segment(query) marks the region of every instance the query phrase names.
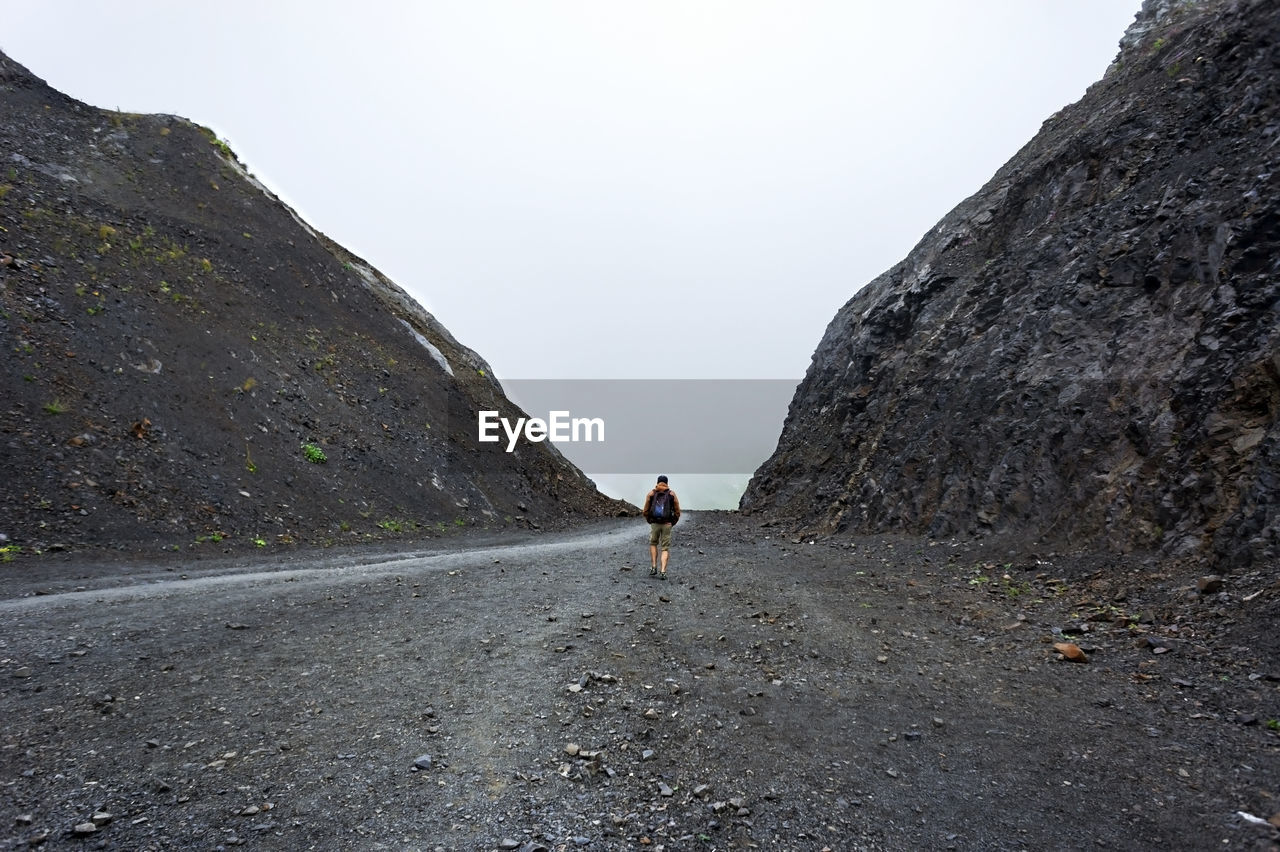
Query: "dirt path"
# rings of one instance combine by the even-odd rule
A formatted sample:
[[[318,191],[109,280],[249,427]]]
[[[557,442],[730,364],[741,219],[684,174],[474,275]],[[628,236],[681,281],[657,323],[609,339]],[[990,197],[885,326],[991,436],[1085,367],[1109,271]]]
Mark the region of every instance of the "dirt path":
[[[9,577],[0,582],[0,592],[16,596],[0,600],[0,614],[77,607],[92,603],[133,602],[151,598],[167,600],[191,594],[201,595],[223,589],[233,593],[245,587],[265,593],[278,583],[330,586],[408,572],[419,574],[500,564],[503,557],[517,558],[527,563],[571,552],[590,552],[608,548],[615,550],[638,535],[635,522],[595,528],[589,533],[567,533],[550,540],[521,540],[517,543],[487,546],[467,546],[463,549],[375,556],[337,557],[318,555],[305,560],[306,567],[289,567],[290,562],[274,561],[216,560],[210,564],[186,564],[180,568],[162,567],[136,573],[117,571],[106,574],[93,573],[93,569],[79,564],[52,583],[45,579]],[[39,590],[38,594],[29,594],[33,587]]]
[[[1273,849],[1275,830],[1249,825],[1238,811],[1266,818],[1280,810],[1280,736],[1265,724],[1280,713],[1274,661],[1204,639],[1185,617],[1175,639],[1159,617],[1144,621],[1141,596],[1100,604],[1082,563],[995,566],[961,546],[889,537],[797,545],[730,517],[691,515],[677,530],[671,582],[648,578],[643,525],[612,521],[575,533],[393,558],[375,555],[191,569],[68,574],[40,597],[25,597],[16,580],[0,587],[0,710],[6,719],[0,764],[6,810],[0,847],[139,849],[634,849]],[[1088,664],[1062,662],[1050,644],[1068,637],[1089,651]]]

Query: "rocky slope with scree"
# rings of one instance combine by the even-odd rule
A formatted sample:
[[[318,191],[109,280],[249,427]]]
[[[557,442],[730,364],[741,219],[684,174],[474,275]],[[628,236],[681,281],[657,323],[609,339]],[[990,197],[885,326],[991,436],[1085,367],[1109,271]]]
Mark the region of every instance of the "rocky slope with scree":
[[[816,532],[902,530],[935,534],[1002,533],[1055,546],[1140,551],[1232,565],[1274,565],[1280,554],[1280,315],[1280,216],[1274,202],[1280,190],[1280,15],[1274,2],[1147,3],[1125,37],[1115,63],[1080,101],[1061,110],[984,188],[955,208],[898,264],[857,293],[832,319],[792,403],[778,448],[755,476],[740,505]]]
[[[548,445],[523,445],[512,455],[475,441],[475,410],[488,407],[517,416],[486,364],[394,283],[307,224],[263,187],[211,131],[175,116],[128,114],[97,109],[62,95],[0,53],[0,338],[4,340],[0,517],[7,555],[98,545],[128,550],[339,542],[449,531],[462,526],[548,524],[627,509],[597,493],[590,481]]]

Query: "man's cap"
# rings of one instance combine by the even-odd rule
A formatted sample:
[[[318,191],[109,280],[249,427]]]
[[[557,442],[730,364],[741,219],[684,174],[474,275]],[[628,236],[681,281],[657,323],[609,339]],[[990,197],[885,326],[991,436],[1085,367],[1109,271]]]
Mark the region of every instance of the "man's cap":
[[[665,475],[660,475],[656,478],[658,483],[667,483],[669,478]]]

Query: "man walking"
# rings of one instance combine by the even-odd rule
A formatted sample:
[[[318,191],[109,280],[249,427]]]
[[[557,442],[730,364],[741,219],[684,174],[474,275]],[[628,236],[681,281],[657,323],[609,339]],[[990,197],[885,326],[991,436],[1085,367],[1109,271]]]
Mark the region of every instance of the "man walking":
[[[669,488],[667,475],[659,475],[655,487],[647,494],[643,509],[643,516],[650,525],[650,546],[651,566],[650,575],[658,575],[660,580],[666,580],[669,551],[673,526],[678,522],[681,512],[679,502],[674,491]],[[660,572],[658,554],[661,548]]]

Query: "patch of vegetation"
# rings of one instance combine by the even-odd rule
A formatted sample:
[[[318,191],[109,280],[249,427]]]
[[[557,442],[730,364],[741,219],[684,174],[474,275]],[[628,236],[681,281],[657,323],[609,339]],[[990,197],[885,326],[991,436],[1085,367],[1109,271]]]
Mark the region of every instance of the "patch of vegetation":
[[[253,544],[257,547],[262,548],[267,546],[266,540],[260,537],[258,537],[253,539]]]
[[[172,262],[176,262],[186,255],[186,248],[178,245],[166,239],[163,242],[163,248],[158,257],[160,260]]]
[[[210,132],[210,143],[225,157],[229,159],[234,159],[234,154],[226,142]]]
[[[318,464],[327,462],[327,457],[323,451],[318,445],[311,443],[304,443],[302,446],[302,451],[305,459],[311,463]]]
[[[404,521],[393,519],[385,519],[377,523],[378,527],[385,530],[398,533],[407,529],[415,529],[416,525],[413,521]]]
[[[1021,583],[1015,582],[1009,575],[1005,575],[1002,580],[1002,589],[1006,597],[1013,599],[1029,594],[1032,590],[1030,584],[1025,582]]]
[[[246,443],[245,462],[246,470],[251,474],[256,474],[258,469],[256,464],[252,459],[248,445]]]
[[[1268,730],[1280,732],[1280,719],[1273,718],[1266,721],[1265,726]]]
[[[207,542],[216,543],[220,543],[226,536],[220,532],[216,532],[206,535],[195,538],[195,543],[203,543]]]
[[[1015,580],[1011,573],[1013,566],[1010,562],[1000,566],[993,563],[980,563],[973,566],[968,573],[968,585],[979,587],[988,587],[993,594],[1000,593],[1012,601],[1032,594],[1034,590],[1032,582]],[[1035,599],[1031,603],[1042,603],[1042,599]]]
[[[0,562],[6,563],[13,561],[16,555],[21,552],[22,547],[15,545],[0,546]]]
[[[6,196],[13,188],[9,183],[4,185],[0,185],[0,202],[2,202]]]
[[[54,399],[43,406],[42,408],[47,414],[54,415],[64,414],[69,410],[67,405],[59,399]]]
[[[1091,612],[1088,617],[1089,620],[1098,620],[1109,621],[1116,624],[1122,624],[1130,628],[1136,627],[1138,623],[1138,616],[1126,613],[1123,609],[1113,604],[1101,604],[1092,608]],[[1076,613],[1077,617],[1084,617],[1084,613]]]

